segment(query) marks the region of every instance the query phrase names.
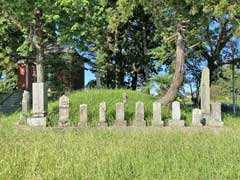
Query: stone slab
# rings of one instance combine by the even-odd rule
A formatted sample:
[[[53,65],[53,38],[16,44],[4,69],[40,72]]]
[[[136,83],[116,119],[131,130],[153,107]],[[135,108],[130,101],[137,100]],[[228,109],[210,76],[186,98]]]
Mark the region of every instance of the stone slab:
[[[46,127],[47,117],[32,117],[27,120],[27,125],[33,127]]]

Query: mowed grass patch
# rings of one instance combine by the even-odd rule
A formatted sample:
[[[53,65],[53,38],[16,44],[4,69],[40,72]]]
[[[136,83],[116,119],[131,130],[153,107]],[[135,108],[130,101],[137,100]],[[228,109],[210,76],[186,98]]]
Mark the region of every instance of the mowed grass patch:
[[[220,129],[201,129],[203,130],[188,128],[183,129],[135,128],[122,128],[118,129],[110,128],[73,129],[69,128],[64,130],[48,128],[49,129],[13,129],[0,131],[0,179],[87,179],[236,179],[240,178],[240,155],[239,151],[240,145],[239,129],[232,130]]]

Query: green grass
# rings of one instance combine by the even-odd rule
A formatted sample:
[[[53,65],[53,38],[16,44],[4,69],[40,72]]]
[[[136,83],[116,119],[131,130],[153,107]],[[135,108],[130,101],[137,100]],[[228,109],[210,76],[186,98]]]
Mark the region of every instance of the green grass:
[[[72,126],[78,125],[79,119],[79,108],[80,104],[88,104],[88,110],[89,122],[90,126],[96,126],[98,122],[99,118],[99,104],[104,101],[106,102],[107,106],[107,120],[110,126],[112,125],[115,119],[115,115],[116,103],[124,101],[122,99],[122,97],[125,92],[128,94],[128,101],[125,106],[125,118],[130,125],[134,119],[135,104],[138,100],[144,102],[145,106],[145,118],[149,125],[152,119],[152,104],[156,99],[152,96],[137,92],[126,90],[87,90],[89,91],[71,93],[71,94],[67,95],[70,100],[70,121]],[[56,126],[58,121],[58,101],[49,104],[49,126]]]
[[[0,179],[14,179],[18,180],[43,179],[109,179],[187,179],[240,179],[240,117],[229,114],[224,114],[225,128],[188,128],[174,129],[166,127],[164,128],[135,128],[131,127],[125,128],[92,128],[86,129],[70,128],[60,129],[51,127],[43,129],[39,128],[33,129],[26,127],[19,127],[15,125],[19,117],[19,113],[15,113],[10,116],[0,116]],[[121,100],[121,97],[124,90],[111,91],[99,90],[101,91],[77,92],[69,95],[71,102],[71,106],[76,106],[76,121],[74,116],[71,117],[74,125],[78,120],[78,112],[79,104],[88,102],[93,124],[98,116],[98,103],[105,99],[108,104],[108,114],[115,108],[114,104],[111,109],[111,104]],[[141,100],[148,104],[146,108],[149,113],[148,117],[151,119],[151,104],[155,99],[150,96],[139,93],[128,91],[129,97],[128,110],[130,114],[134,107],[135,101]],[[53,113],[53,109],[57,106],[57,102],[52,102],[49,107],[52,113],[51,117],[56,118],[50,122],[53,124],[57,121],[57,113]],[[189,122],[190,114],[190,109],[184,109],[184,116]],[[165,114],[170,114],[163,109]],[[130,119],[133,115],[129,115]]]

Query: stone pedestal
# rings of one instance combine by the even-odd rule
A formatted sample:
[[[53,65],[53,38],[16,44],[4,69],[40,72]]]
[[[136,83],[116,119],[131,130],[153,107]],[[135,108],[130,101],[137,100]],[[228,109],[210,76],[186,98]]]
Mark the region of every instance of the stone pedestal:
[[[29,112],[30,114],[31,107],[30,98],[31,100],[30,96],[30,92],[26,90],[24,90],[22,101],[22,111],[20,117],[19,124],[26,124],[27,119]]]
[[[125,116],[124,107],[124,103],[117,103],[116,106],[116,119],[114,123],[114,126],[126,126]]]
[[[191,126],[198,127],[202,127],[201,121],[202,119],[202,113],[200,109],[193,109],[192,114],[192,122]]]
[[[153,117],[152,126],[158,127],[162,127],[164,123],[163,122],[161,119],[161,103],[159,102],[154,102],[153,105]]]
[[[68,124],[69,118],[69,98],[66,96],[64,95],[60,97],[59,102],[59,126],[62,127],[66,126]]]
[[[134,126],[144,126],[142,127],[146,126],[146,123],[144,119],[144,103],[142,102],[138,102],[136,103],[135,112],[135,121],[133,123]]]
[[[180,103],[176,101],[172,103],[172,120],[169,121],[169,126],[176,127],[184,127],[184,122],[185,121],[181,120],[181,114]]]
[[[40,126],[42,127],[46,127],[47,115],[48,102],[47,101],[47,87],[46,83],[33,83],[32,90],[32,117],[27,120],[27,124],[30,126],[36,127]]]

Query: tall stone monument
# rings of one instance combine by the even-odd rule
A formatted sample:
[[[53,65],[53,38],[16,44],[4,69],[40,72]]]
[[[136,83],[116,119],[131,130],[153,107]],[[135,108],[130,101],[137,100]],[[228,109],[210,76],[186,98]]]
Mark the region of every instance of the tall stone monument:
[[[205,67],[202,72],[201,81],[200,90],[201,104],[202,118],[206,120],[206,122],[210,120],[211,113],[210,108],[210,76],[209,69],[206,67]]]
[[[63,127],[67,125],[69,120],[69,99],[66,95],[62,95],[59,99],[59,126],[62,127]]]
[[[33,83],[32,88],[32,117],[27,120],[27,124],[30,126],[35,127],[46,127],[47,117],[47,110],[48,106],[47,99],[47,87],[46,83],[43,83],[39,82],[37,83]]]
[[[114,123],[114,126],[126,126],[125,116],[124,107],[124,103],[120,102],[121,103],[117,103],[116,106],[116,119]]]
[[[156,127],[160,126],[159,127],[163,126],[163,121],[161,119],[161,103],[159,102],[154,102],[153,105],[153,117],[152,126],[158,126]]]
[[[26,90],[24,90],[22,101],[22,111],[20,117],[19,124],[26,124],[28,113],[29,113],[31,109],[30,105],[31,107],[30,96],[30,92]]]
[[[133,122],[134,126],[146,126],[146,121],[144,119],[144,103],[139,101],[140,102],[136,102],[135,111],[135,121]]]
[[[172,120],[169,121],[169,125],[175,127],[182,127],[184,126],[184,122],[185,121],[181,120],[181,115],[180,102],[176,101],[175,100],[172,104]]]
[[[99,106],[99,125],[102,127],[107,127],[106,115],[107,111],[107,107],[106,102],[101,102]]]

